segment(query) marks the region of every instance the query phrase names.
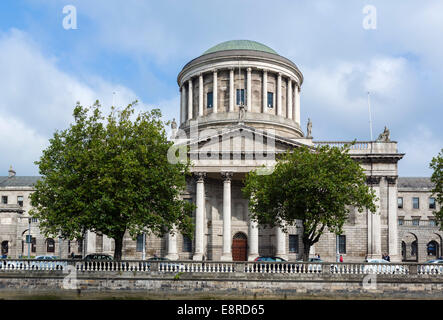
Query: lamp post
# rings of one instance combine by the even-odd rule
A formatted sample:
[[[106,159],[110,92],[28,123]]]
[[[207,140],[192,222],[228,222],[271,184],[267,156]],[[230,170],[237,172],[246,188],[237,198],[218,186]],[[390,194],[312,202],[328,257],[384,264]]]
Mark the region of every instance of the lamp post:
[[[143,233],[143,238],[142,253],[142,260],[145,260],[146,258],[146,233]]]
[[[28,218],[28,240],[27,238],[28,246],[28,259],[30,259],[31,243],[32,240],[31,235],[31,218]]]
[[[62,259],[62,238],[63,237],[59,236],[59,259]]]
[[[339,255],[340,257],[339,250],[339,235],[336,235],[336,262],[339,262],[340,260]]]

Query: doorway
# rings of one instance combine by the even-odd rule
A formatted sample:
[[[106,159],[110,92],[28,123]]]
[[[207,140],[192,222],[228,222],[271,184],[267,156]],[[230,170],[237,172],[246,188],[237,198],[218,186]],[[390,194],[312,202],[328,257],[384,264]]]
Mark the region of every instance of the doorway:
[[[248,247],[247,241],[247,237],[244,233],[240,232],[239,232],[234,235],[232,245],[232,253],[233,261],[247,261],[247,245]]]

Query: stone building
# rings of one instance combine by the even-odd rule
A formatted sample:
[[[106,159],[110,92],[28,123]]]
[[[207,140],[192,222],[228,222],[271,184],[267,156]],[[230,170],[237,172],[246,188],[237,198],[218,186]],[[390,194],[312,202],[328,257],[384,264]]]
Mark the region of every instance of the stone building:
[[[178,75],[177,81],[180,91],[180,123],[172,127],[172,138],[176,147],[187,146],[191,149],[185,156],[193,162],[193,179],[189,179],[183,198],[195,203],[197,208],[194,213],[195,235],[192,240],[178,234],[168,234],[162,238],[139,236],[135,241],[128,236],[124,240],[123,258],[140,258],[154,254],[172,259],[215,260],[252,260],[260,255],[274,255],[290,260],[298,260],[302,253],[301,226],[289,227],[287,234],[278,228],[264,228],[249,220],[248,201],[241,196],[242,181],[246,173],[262,167],[262,174],[268,174],[275,163],[275,156],[289,149],[305,146],[313,147],[325,144],[339,146],[347,143],[343,141],[314,141],[312,135],[312,121],[308,123],[306,135],[301,127],[300,118],[301,109],[300,96],[304,76],[294,63],[267,46],[253,41],[239,40],[225,42],[211,48],[185,65]],[[398,178],[397,163],[405,155],[397,151],[397,143],[389,139],[389,132],[386,128],[376,141],[359,141],[353,145],[350,154],[365,170],[368,180],[378,197],[378,212],[353,213],[339,238],[327,232],[312,249],[312,254],[320,254],[323,260],[335,261],[337,252],[344,256],[345,261],[363,261],[365,257],[381,258],[383,253],[389,253],[392,261],[410,260],[411,247],[417,248],[413,257],[419,261],[427,260],[422,241],[435,240],[437,247],[433,252],[438,256],[442,246],[441,233],[436,226],[426,228],[407,222],[419,219],[421,223],[431,217],[429,209],[424,214],[399,208],[400,197],[405,203],[418,196],[424,204],[430,196],[429,179],[420,178],[415,181],[427,181],[423,190],[418,182],[407,184],[408,178]],[[27,197],[32,190],[32,183],[36,178],[21,177],[29,183],[21,187],[20,177],[0,177],[0,193],[13,201],[0,206],[1,216],[12,223],[7,227],[1,226],[0,240],[9,241],[10,255],[24,254],[24,248],[20,251],[20,243],[28,229],[27,213],[29,209]],[[101,252],[113,254],[113,241],[105,236],[88,233],[83,242],[54,241],[55,252],[62,252],[62,258],[73,250],[77,253]],[[47,240],[31,227],[36,239],[35,254],[47,254]],[[24,203],[21,207],[15,201],[20,195]],[[15,238],[7,233],[14,228],[16,233]],[[422,227],[419,231],[413,227]]]
[[[401,245],[402,261],[421,261],[428,260],[443,256],[442,241],[443,233],[437,225],[433,211],[438,210],[435,197],[430,193],[433,186],[429,178],[423,178],[410,177],[406,178],[399,178],[398,187],[398,210],[399,238]]]

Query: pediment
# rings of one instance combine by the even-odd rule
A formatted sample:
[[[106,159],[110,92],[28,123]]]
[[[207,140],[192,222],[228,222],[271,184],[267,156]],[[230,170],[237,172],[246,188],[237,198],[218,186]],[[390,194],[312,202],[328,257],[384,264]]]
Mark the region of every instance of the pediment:
[[[245,152],[264,151],[280,153],[293,148],[300,147],[305,145],[297,141],[276,135],[272,131],[266,130],[266,131],[243,125],[237,125],[230,127],[226,127],[220,130],[210,129],[206,129],[199,132],[197,137],[187,140],[187,145],[189,145],[191,149],[205,150],[212,151],[219,150],[222,152]]]

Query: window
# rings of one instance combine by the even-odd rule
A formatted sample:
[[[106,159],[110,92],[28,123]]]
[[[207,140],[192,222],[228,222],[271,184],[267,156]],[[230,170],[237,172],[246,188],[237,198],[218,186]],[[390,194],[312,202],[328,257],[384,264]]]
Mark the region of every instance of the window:
[[[236,101],[237,105],[244,105],[245,103],[245,90],[243,89],[237,89],[236,92]]]
[[[436,207],[435,198],[431,197],[430,199],[429,197],[429,209],[436,209]]]
[[[50,253],[54,253],[55,251],[55,241],[51,238],[49,238],[46,240],[47,244],[47,252]]]
[[[346,236],[344,235],[339,235],[339,253],[342,254],[346,254]]]
[[[8,196],[2,196],[2,204],[7,204],[8,202]]]
[[[429,222],[429,226],[436,226],[436,220],[432,219],[430,219]]]
[[[398,197],[397,201],[398,203],[398,208],[401,208],[399,209],[403,208],[403,197]]]
[[[191,204],[192,204],[194,203],[192,198],[187,198],[183,199],[185,200]],[[191,212],[190,211],[190,216],[191,218],[194,217],[195,210]]]
[[[78,248],[77,249],[78,253],[83,253],[83,240],[81,239],[79,240],[77,240],[77,244]]]
[[[31,222],[34,223],[38,222],[38,219],[36,218],[31,218]]]
[[[415,226],[419,226],[419,221],[421,220],[417,219],[413,219],[412,221],[412,225]]]
[[[289,252],[292,253],[298,253],[299,243],[299,236],[297,235],[289,235]]]
[[[186,236],[183,236],[183,247],[182,251],[185,252],[192,252],[192,242],[190,238]]]
[[[23,196],[18,196],[17,198],[17,202],[20,207],[23,207]]]
[[[398,219],[398,223],[399,225],[403,225],[404,224],[404,220],[402,219]]]
[[[144,242],[144,236],[145,235],[141,234],[137,236],[136,245],[136,251],[139,252],[143,252]]]
[[[413,209],[419,209],[419,198],[417,197],[413,197]]]
[[[213,106],[213,92],[208,92],[207,95],[207,108],[212,108]]]
[[[430,241],[427,245],[427,254],[429,257],[429,255],[433,256],[437,256],[439,247],[437,242],[433,240],[434,241]]]
[[[269,108],[273,108],[274,104],[273,103],[273,94],[272,92],[268,92],[267,95],[267,105]]]
[[[31,242],[31,252],[34,253],[36,252],[36,238],[34,237],[32,237]]]
[[[414,240],[411,244],[411,255],[414,256],[417,254],[418,247],[417,240]]]
[[[3,255],[7,255],[8,253],[8,241],[3,241],[1,244],[1,254]]]

